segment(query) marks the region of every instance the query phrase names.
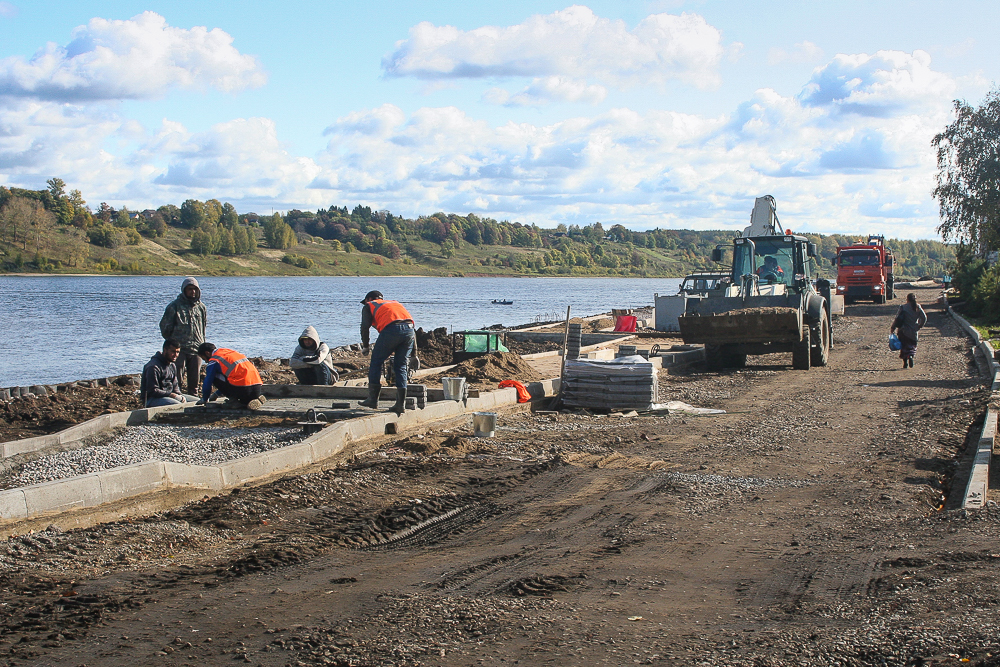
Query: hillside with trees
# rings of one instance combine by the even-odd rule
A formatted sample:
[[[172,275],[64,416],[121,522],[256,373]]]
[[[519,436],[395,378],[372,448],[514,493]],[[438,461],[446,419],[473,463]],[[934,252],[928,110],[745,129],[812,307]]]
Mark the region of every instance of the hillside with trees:
[[[734,221],[733,230],[705,231],[662,229],[635,231],[618,224],[606,228],[599,222],[546,229],[530,224],[440,212],[411,219],[361,205],[267,215],[240,213],[229,202],[189,200],[140,211],[112,207],[104,202],[92,210],[78,190],[68,191],[62,179],[52,178],[44,191],[0,187],[0,260],[3,272],[247,275],[471,275],[682,277],[689,272],[719,269],[710,259],[712,249],[719,244],[728,246],[745,221]],[[940,242],[890,240],[898,258],[897,275],[902,278],[944,275],[955,258],[954,247]],[[834,275],[829,261],[838,246],[856,240],[843,235],[808,235],[818,245],[824,259],[818,267],[822,275]]]

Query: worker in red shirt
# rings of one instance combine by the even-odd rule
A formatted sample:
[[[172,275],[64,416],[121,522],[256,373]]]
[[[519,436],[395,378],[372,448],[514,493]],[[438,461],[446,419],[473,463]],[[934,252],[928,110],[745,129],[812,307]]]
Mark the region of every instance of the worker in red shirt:
[[[374,290],[368,293],[362,301],[361,332],[363,352],[366,356],[371,352],[371,358],[368,377],[368,398],[358,404],[370,408],[377,408],[381,381],[381,371],[383,363],[393,354],[393,370],[397,393],[397,399],[392,411],[401,415],[405,409],[408,365],[408,360],[415,346],[414,321],[406,309],[397,301],[385,300],[381,292]],[[379,332],[373,349],[369,345],[369,330],[372,326]]]

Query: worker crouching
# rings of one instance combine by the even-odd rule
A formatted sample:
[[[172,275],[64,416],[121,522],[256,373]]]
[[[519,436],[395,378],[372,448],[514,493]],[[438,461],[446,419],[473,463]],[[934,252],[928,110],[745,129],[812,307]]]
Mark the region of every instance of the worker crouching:
[[[202,389],[202,403],[209,401],[213,396],[213,387],[222,395],[233,401],[240,403],[252,410],[258,410],[266,400],[262,393],[263,383],[255,366],[242,354],[232,349],[218,348],[210,342],[204,342],[198,349],[198,356],[207,363],[205,378]]]
[[[361,332],[363,351],[365,355],[371,354],[368,377],[368,398],[358,404],[370,408],[377,408],[381,382],[381,368],[391,354],[393,358],[393,374],[397,391],[397,400],[392,410],[398,414],[403,414],[405,407],[408,367],[408,360],[415,345],[414,321],[406,309],[399,302],[386,300],[380,292],[372,290],[362,299]],[[372,326],[379,332],[373,349],[369,345],[369,330]]]

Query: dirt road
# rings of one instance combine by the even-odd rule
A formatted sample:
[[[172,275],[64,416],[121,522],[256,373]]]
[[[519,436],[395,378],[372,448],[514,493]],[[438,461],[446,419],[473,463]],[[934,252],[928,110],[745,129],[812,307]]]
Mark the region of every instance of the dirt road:
[[[756,356],[744,370],[662,376],[665,397],[729,411],[724,415],[615,418],[580,415],[513,415],[503,418],[495,440],[472,441],[466,431],[438,432],[393,442],[345,466],[312,472],[200,502],[167,514],[67,533],[48,531],[0,543],[0,662],[29,665],[565,665],[1000,665],[1000,515],[994,507],[972,514],[941,508],[965,447],[977,434],[986,394],[964,337],[940,307],[930,304],[914,370],[902,370],[885,343],[894,306],[854,306],[836,324],[831,366],[792,372],[789,355]],[[927,305],[937,293],[924,290],[919,296]]]

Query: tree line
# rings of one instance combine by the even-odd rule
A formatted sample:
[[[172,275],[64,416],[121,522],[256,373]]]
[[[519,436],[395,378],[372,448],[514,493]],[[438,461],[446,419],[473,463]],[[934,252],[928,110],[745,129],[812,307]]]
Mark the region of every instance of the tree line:
[[[488,272],[493,266],[510,272],[546,275],[678,275],[689,271],[721,268],[709,262],[712,247],[730,244],[735,232],[664,229],[633,231],[620,224],[559,225],[553,228],[476,216],[438,213],[410,219],[360,204],[351,209],[335,205],[314,212],[293,209],[283,214],[238,213],[233,204],[215,199],[204,201],[188,199],[179,206],[170,204],[140,211],[112,207],[104,201],[92,212],[78,189],[66,192],[66,185],[59,177],[48,180],[48,189],[37,191],[0,187],[0,241],[35,255],[34,263],[41,271],[51,267],[44,257],[46,241],[56,230],[65,234],[63,262],[78,268],[88,259],[90,245],[113,249],[163,237],[172,226],[188,235],[190,252],[200,255],[238,256],[255,253],[260,246],[285,251],[301,243],[326,243],[333,251],[362,252],[406,263],[435,262],[426,249],[435,246],[440,257],[449,259],[465,247],[496,247],[497,252],[479,253],[469,261],[470,271]],[[939,242],[890,240],[903,273],[915,276],[943,274],[954,257],[953,248]],[[834,257],[837,246],[855,242],[849,236],[807,234],[819,247],[822,257]],[[303,268],[313,268],[298,255],[285,255],[287,262]],[[26,260],[15,257],[14,268],[22,269]],[[829,262],[820,264],[820,270],[830,274]]]

